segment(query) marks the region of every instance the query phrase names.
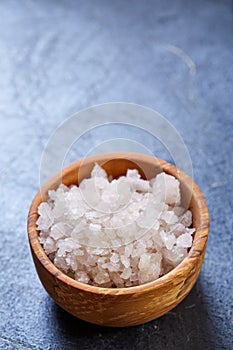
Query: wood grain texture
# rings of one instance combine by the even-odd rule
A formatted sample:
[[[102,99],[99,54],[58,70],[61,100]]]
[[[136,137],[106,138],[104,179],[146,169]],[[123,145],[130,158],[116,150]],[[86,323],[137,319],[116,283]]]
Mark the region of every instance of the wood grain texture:
[[[129,326],[141,324],[161,316],[176,306],[191,290],[199,274],[204,257],[208,237],[209,219],[207,206],[204,197],[197,185],[184,173],[173,165],[154,157],[140,154],[122,152],[97,155],[80,160],[73,163],[63,169],[48,180],[37,193],[32,203],[28,217],[28,235],[32,254],[38,275],[44,287],[57,304],[70,313],[86,321],[101,325],[112,326]],[[46,255],[39,241],[36,226],[38,216],[37,209],[39,204],[47,198],[48,189],[56,189],[61,182],[66,185],[77,184],[84,178],[90,176],[90,171],[96,161],[106,170],[108,174],[117,177],[125,174],[128,168],[137,168],[143,177],[149,179],[153,177],[159,172],[164,171],[178,178],[181,183],[182,195],[184,202],[190,197],[190,203],[189,207],[193,214],[193,225],[196,229],[193,244],[187,257],[173,270],[157,280],[140,286],[119,289],[109,288],[100,288],[80,283],[67,276],[55,267]]]

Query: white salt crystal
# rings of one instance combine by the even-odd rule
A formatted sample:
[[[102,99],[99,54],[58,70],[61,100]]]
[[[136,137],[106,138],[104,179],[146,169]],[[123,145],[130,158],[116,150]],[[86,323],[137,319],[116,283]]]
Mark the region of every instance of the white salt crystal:
[[[166,262],[174,267],[178,265],[185,257],[187,254],[187,249],[185,248],[178,247],[174,247],[170,250],[163,249],[163,257]]]
[[[168,224],[174,224],[178,222],[178,218],[174,213],[173,211],[165,211],[167,212],[163,212],[161,215],[161,219],[165,221]]]
[[[133,250],[133,244],[127,244],[125,247],[125,256],[128,257],[130,256]]]
[[[196,230],[193,228],[186,228],[186,233],[189,233],[190,235],[194,235],[193,234]]]
[[[111,187],[110,183],[107,188],[103,191],[101,198],[105,203],[117,202],[116,201],[118,200],[119,196],[118,191],[117,193],[117,189],[113,184]]]
[[[37,226],[40,233],[39,239],[46,253],[60,270],[74,277],[77,281],[103,287],[129,287],[152,281],[179,264],[188,253],[188,249],[192,244],[194,229],[190,227],[192,223],[192,211],[186,211],[180,205],[180,198],[179,181],[169,175],[162,173],[149,181],[141,179],[137,170],[129,169],[126,175],[112,180],[99,165],[95,164],[90,179],[85,179],[81,182],[79,187],[73,185],[69,187],[62,185],[48,193],[48,201],[41,203],[38,209],[39,216]]]
[[[145,243],[143,240],[144,239],[140,240],[136,243],[136,244],[134,252],[134,254],[132,254],[133,257],[137,256],[139,257],[147,251],[146,241]]]
[[[186,226],[187,227],[189,227],[192,223],[192,215],[191,211],[187,210],[179,219],[179,222]]]
[[[180,247],[187,248],[191,247],[192,243],[192,236],[188,233],[187,233],[180,235],[177,239],[177,246]]]
[[[140,270],[144,270],[148,269],[148,268],[150,264],[151,256],[150,254],[145,254],[146,253],[142,254],[142,255],[139,262],[138,266]]]
[[[75,279],[80,282],[83,283],[87,283],[85,284],[89,283],[90,278],[88,277],[87,273],[86,273],[82,271],[76,271],[75,275]]]
[[[187,228],[182,224],[181,223],[177,223],[175,224],[170,226],[170,231],[177,237],[181,234],[186,232]]]
[[[90,255],[90,253],[87,257],[86,261],[85,262],[90,268],[93,267],[97,266],[96,265],[96,257],[94,255]]]
[[[100,285],[105,283],[110,282],[110,278],[108,273],[105,271],[101,271],[94,277],[94,281],[98,284]]]
[[[114,272],[116,273],[112,273],[111,276],[112,280],[114,285],[119,287],[120,288],[124,287],[124,282],[122,278],[120,277],[119,272]]]
[[[105,264],[108,259],[107,257],[99,257],[98,256],[97,261],[99,264],[100,265],[101,265]]]
[[[39,240],[42,245],[43,245],[49,235],[49,231],[45,230],[44,230],[40,231],[40,233]]]
[[[92,223],[89,225],[89,229],[92,231],[98,232],[101,231],[101,225],[100,224],[96,224]]]
[[[133,169],[128,169],[126,173],[126,178],[136,179],[140,179],[140,175],[138,171],[139,170]]]
[[[153,184],[153,191],[154,195],[159,197],[161,200],[168,204],[180,203],[180,198],[179,181],[172,176],[164,173],[161,173],[157,175],[155,180]]]
[[[54,206],[52,211],[54,216],[54,218],[58,219],[63,220],[64,216],[67,212],[65,196],[64,198],[62,198],[58,195],[56,200],[54,202]]]
[[[149,181],[141,179],[140,176],[140,175],[136,169],[128,169],[126,174],[126,178],[131,186],[132,189],[136,191],[142,192],[146,192],[150,191],[150,186]]]
[[[124,223],[121,217],[120,218],[118,214],[114,215],[111,219],[110,217],[110,220],[111,225],[114,229],[122,227],[124,224]]]
[[[77,271],[78,267],[77,259],[76,255],[76,251],[74,254],[70,254],[69,257],[69,261],[70,269],[73,271]],[[66,260],[67,262],[67,257]]]
[[[64,257],[60,256],[57,254],[56,253],[54,260],[55,261],[53,261],[57,268],[61,270],[65,273],[67,273],[69,269],[69,267],[66,262]]]
[[[132,273],[132,271],[130,267],[126,268],[125,268],[120,276],[122,278],[126,280],[129,279]]]
[[[148,228],[148,229],[153,227],[158,228],[159,226],[158,218],[160,214],[160,212],[155,209],[153,210],[150,209],[152,208],[147,208],[145,211],[140,214],[136,220],[137,223],[139,227],[144,228]]]
[[[85,213],[85,209],[82,207],[78,207],[74,208],[71,208],[71,213],[70,213],[73,219],[78,219],[82,217]]]
[[[57,244],[58,249],[59,248],[63,248],[62,249],[67,252],[71,252],[72,250],[80,248],[81,246],[70,237],[66,238],[62,240],[59,240]]]
[[[93,250],[93,247],[90,251],[90,253],[95,255],[100,256],[104,255],[105,250],[102,248],[94,248]]]
[[[48,254],[53,253],[55,250],[56,252],[56,244],[54,240],[52,238],[48,237],[45,241],[43,245],[44,249],[47,255]]]
[[[121,258],[121,261],[125,268],[128,268],[130,265],[130,261],[125,255],[121,255],[120,260]]]
[[[157,252],[152,254],[151,255],[151,259],[152,263],[158,263],[160,264],[162,259],[162,255],[161,252]]]
[[[122,244],[122,242],[118,239],[112,239],[111,242],[111,246],[114,248],[119,248]]]
[[[43,202],[39,205],[38,209],[38,213],[40,216],[37,222],[39,231],[40,230],[48,230],[52,225],[54,221],[54,216],[51,208],[48,203],[44,202]]]
[[[64,223],[60,222],[55,224],[51,227],[50,238],[51,236],[54,240],[58,240],[63,237],[66,236],[66,225]]]
[[[94,177],[92,178],[96,177],[105,178],[107,179],[107,174],[103,168],[101,167],[100,167],[98,163],[95,163],[94,167],[93,168],[91,173],[91,177]]]
[[[118,254],[115,253],[114,252],[110,258],[110,261],[113,263],[118,263],[120,259]]]
[[[127,181],[123,179],[124,180],[119,180],[117,183],[117,191],[119,196],[117,206],[119,209],[119,206],[123,206],[123,205],[127,204],[131,196],[131,190],[130,185]]]
[[[54,201],[55,200],[57,196],[57,192],[54,190],[49,190],[48,192],[48,196],[50,200]],[[39,209],[38,212],[39,214]]]
[[[176,241],[176,239],[175,235],[171,233],[167,233],[162,230],[160,233],[160,235],[164,243],[164,244],[168,250],[171,250],[173,247]]]
[[[81,191],[83,200],[89,208],[95,208],[95,207],[98,203],[100,199],[100,195],[95,185],[95,180],[93,179],[84,179],[80,184],[79,186]]]
[[[149,181],[141,180],[142,179],[137,179],[135,180],[130,180],[130,184],[132,189],[136,191],[143,192],[148,192],[150,190]]]
[[[83,256],[84,254],[84,250],[82,249],[79,249],[75,250],[74,254],[77,256]]]
[[[110,272],[119,272],[120,266],[120,264],[118,263],[106,263],[101,266],[103,267],[101,268],[106,269]]]
[[[143,283],[152,281],[158,278],[161,274],[161,267],[162,257],[161,253],[157,252],[158,253],[154,253],[150,254],[150,259],[147,258],[146,264],[147,266],[145,270],[139,270],[139,283],[141,284]],[[149,265],[148,263],[149,261]]]

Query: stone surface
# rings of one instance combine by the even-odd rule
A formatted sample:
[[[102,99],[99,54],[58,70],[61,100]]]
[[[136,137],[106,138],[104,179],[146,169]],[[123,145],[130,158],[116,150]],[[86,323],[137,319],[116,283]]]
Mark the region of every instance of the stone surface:
[[[232,1],[149,1],[71,1],[10,1],[0,3],[0,171],[0,200],[2,212],[0,218],[0,349],[128,349],[231,349],[233,336],[232,265],[232,151],[233,139],[232,102],[233,63],[232,40]],[[211,227],[208,247],[202,272],[196,285],[188,297],[175,309],[159,319],[142,326],[122,329],[107,329],[89,325],[74,318],[57,307],[47,295],[37,278],[30,254],[26,232],[26,218],[30,203],[39,185],[39,167],[42,151],[49,137],[59,124],[76,111],[88,106],[109,101],[124,101],[137,103],[156,109],[170,120],[185,140],[193,162],[194,178],[205,194],[211,215]],[[89,148],[105,140],[108,135],[128,137],[142,142],[161,158],[169,160],[170,155],[164,147],[143,131],[118,127],[104,127],[87,133],[72,148],[66,162],[84,156]]]

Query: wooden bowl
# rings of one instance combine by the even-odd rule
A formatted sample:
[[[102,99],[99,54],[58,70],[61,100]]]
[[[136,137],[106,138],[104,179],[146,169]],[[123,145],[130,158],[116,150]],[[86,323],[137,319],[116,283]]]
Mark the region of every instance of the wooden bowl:
[[[151,156],[133,153],[110,153],[93,156],[74,162],[49,179],[38,192],[33,200],[28,217],[28,235],[32,254],[38,275],[45,289],[58,305],[70,313],[81,319],[95,324],[109,326],[129,326],[141,324],[154,319],[164,314],[173,308],[185,298],[192,288],[199,274],[205,253],[208,235],[209,219],[207,206],[203,195],[198,187],[188,176],[173,165]],[[61,182],[66,185],[77,184],[84,178],[89,176],[95,162],[99,163],[108,173],[114,177],[125,175],[128,168],[137,168],[143,177],[148,179],[163,171],[178,178],[181,184],[181,191],[183,200],[191,199],[189,207],[193,215],[193,225],[196,229],[193,243],[188,255],[178,266],[168,273],[156,280],[142,285],[128,288],[100,288],[78,282],[59,271],[46,255],[39,241],[36,223],[38,216],[37,210],[40,203],[45,200],[49,189],[57,188]]]

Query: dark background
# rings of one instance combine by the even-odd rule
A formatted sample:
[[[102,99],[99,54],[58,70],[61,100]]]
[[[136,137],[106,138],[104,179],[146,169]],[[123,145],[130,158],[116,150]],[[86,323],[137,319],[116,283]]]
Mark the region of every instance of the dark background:
[[[232,209],[233,188],[232,184],[233,108],[232,82],[233,78],[233,53],[232,2],[227,0],[169,1],[73,1],[69,0],[13,1],[0,1],[0,182],[0,349],[8,349],[180,349],[232,349],[233,328],[232,233],[233,226]],[[195,180],[202,190],[208,203],[211,219],[211,228],[205,261],[198,281],[190,294],[180,305],[163,317],[147,324],[133,328],[111,329],[89,325],[72,317],[55,305],[46,293],[38,280],[29,251],[26,229],[26,217],[32,199],[39,186],[39,166],[42,152],[50,135],[62,121],[75,112],[91,105],[111,101],[122,101],[138,103],[158,110],[174,125],[186,143],[192,159]],[[104,129],[93,135],[86,135],[78,145],[71,158],[78,158],[85,154],[85,147],[107,136]],[[156,156],[167,158],[165,150],[155,145],[153,151]]]

